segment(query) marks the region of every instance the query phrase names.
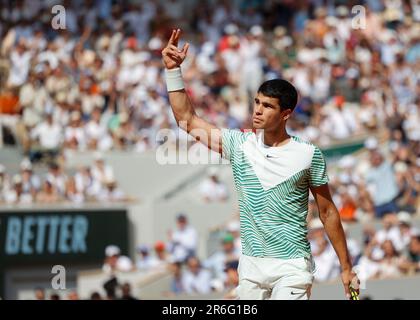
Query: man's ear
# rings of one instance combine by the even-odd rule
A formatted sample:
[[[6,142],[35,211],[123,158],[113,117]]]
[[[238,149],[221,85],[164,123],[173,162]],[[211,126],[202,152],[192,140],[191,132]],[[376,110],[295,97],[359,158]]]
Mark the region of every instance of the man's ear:
[[[291,109],[287,109],[283,111],[283,120],[285,121],[289,119],[292,113],[292,110]]]

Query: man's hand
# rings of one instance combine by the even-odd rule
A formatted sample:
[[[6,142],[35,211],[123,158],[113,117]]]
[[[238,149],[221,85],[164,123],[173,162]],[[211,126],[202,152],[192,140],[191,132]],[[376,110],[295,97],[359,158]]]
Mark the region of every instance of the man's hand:
[[[189,44],[185,43],[182,49],[178,49],[178,43],[181,31],[180,29],[176,29],[178,30],[173,30],[170,38],[166,47],[162,51],[163,62],[166,68],[167,69],[171,69],[178,68],[182,63],[186,57],[189,46]]]
[[[349,287],[351,286],[355,291],[359,294],[360,281],[357,276],[353,271],[349,270],[350,271],[343,271],[341,274],[342,281],[344,286],[345,292],[347,299],[351,299],[351,295]]]

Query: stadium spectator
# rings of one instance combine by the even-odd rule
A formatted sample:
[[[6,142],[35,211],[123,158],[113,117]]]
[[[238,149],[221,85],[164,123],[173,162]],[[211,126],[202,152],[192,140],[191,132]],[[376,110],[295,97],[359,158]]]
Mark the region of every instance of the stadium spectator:
[[[236,249],[234,243],[234,239],[233,235],[229,234],[224,235],[221,242],[222,248],[218,250],[207,259],[203,262],[203,266],[207,269],[213,272],[213,276],[218,279],[225,280],[225,275],[226,277],[225,270],[226,264],[231,261],[238,261],[240,253]]]
[[[139,300],[133,296],[131,292],[131,287],[130,283],[126,282],[121,285],[121,292],[122,292],[120,300]]]
[[[310,230],[311,235],[308,235],[309,243],[310,243],[314,261],[316,269],[314,275],[315,281],[320,282],[334,280],[340,275],[340,269],[339,262],[336,255],[334,250],[331,244],[326,237],[321,221],[317,218],[312,220],[311,219]]]
[[[175,231],[169,231],[169,240],[168,249],[175,262],[176,261],[181,262],[185,262],[187,258],[196,254],[196,250],[198,245],[198,237],[197,232],[194,227],[189,224],[188,221],[187,216],[180,212],[176,217],[177,227]]]
[[[42,288],[35,288],[35,299],[38,300],[45,300],[45,290]]]
[[[398,195],[398,186],[392,166],[383,156],[379,151],[372,151],[370,157],[371,167],[366,177],[366,181],[375,206],[375,215],[380,218],[389,213],[396,213],[398,210],[395,200]]]
[[[208,171],[208,176],[199,186],[199,191],[202,199],[208,202],[221,201],[226,201],[228,197],[228,193],[226,185],[220,181],[217,173],[217,169],[211,167]]]
[[[224,271],[226,272],[226,279],[224,283],[224,289],[226,292],[224,296],[222,297],[225,299],[237,299],[236,289],[239,284],[238,269],[238,261],[231,261],[227,263],[226,263]]]
[[[187,259],[187,269],[182,275],[182,285],[186,293],[191,294],[206,294],[211,292],[211,281],[212,279],[210,271],[207,270],[202,267],[198,258],[194,256],[192,256]]]
[[[46,120],[35,127],[31,130],[30,135],[32,140],[30,154],[30,158],[31,162],[35,162],[41,159],[45,156],[47,156],[51,159],[54,159],[58,154],[63,139],[62,128],[55,121],[51,112],[46,114]]]
[[[183,285],[182,278],[182,263],[178,262],[175,262],[170,265],[170,269],[172,274],[172,279],[170,285],[170,290],[169,295],[175,295],[180,294],[185,292]]]
[[[154,249],[156,257],[156,269],[159,270],[166,270],[168,267],[171,260],[171,258],[168,254],[167,250],[166,249],[165,243],[161,241],[157,241],[154,245]]]
[[[139,255],[136,265],[139,270],[148,271],[153,269],[157,266],[158,262],[156,258],[150,254],[150,250],[149,246],[145,245],[140,245],[137,251]]]
[[[72,291],[68,293],[67,296],[67,300],[79,300],[79,297],[76,291]]]
[[[105,248],[105,259],[102,268],[103,272],[113,274],[116,272],[128,272],[134,270],[134,266],[130,258],[126,256],[122,255],[119,247],[114,245],[110,245]]]

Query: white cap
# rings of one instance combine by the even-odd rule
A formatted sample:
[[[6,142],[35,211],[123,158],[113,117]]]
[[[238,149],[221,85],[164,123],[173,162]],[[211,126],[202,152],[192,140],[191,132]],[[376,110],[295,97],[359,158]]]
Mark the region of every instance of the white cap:
[[[14,185],[22,183],[22,179],[20,175],[18,174],[17,174],[13,176],[13,181],[12,179]]]
[[[258,25],[255,25],[250,28],[250,34],[252,34],[254,36],[260,36],[262,35],[264,31],[262,27]]]
[[[105,254],[107,257],[111,257],[115,255],[119,255],[120,253],[120,248],[118,246],[112,245],[108,245],[110,246],[107,246],[105,250]]]
[[[342,5],[336,8],[337,15],[340,16],[347,16],[349,12],[348,8],[346,6]]]
[[[378,142],[376,138],[374,137],[370,137],[367,139],[366,140],[364,144],[365,148],[370,149],[368,150],[373,150],[377,148],[378,146]]]
[[[148,46],[150,50],[160,50],[158,49],[162,48],[162,41],[161,39],[157,37],[153,37],[148,43]]]
[[[24,158],[20,164],[20,166],[21,170],[25,171],[26,170],[32,170],[32,165],[29,159],[27,158],[25,158],[25,160]]]
[[[411,216],[408,212],[404,211],[400,211],[397,215],[398,220],[400,223],[411,224]]]
[[[274,29],[274,34],[279,37],[284,36],[287,32],[286,28],[283,26],[276,26]]]

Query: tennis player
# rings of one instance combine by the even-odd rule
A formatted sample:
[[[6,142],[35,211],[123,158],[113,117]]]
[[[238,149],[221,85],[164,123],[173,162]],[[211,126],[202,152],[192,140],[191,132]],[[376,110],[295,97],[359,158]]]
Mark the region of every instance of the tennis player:
[[[330,194],[325,160],[319,148],[294,136],[290,136],[286,131],[286,123],[293,111],[297,102],[297,92],[293,85],[284,80],[277,79],[264,82],[259,88],[256,94],[253,113],[253,130],[245,131],[218,128],[197,116],[185,90],[180,67],[187,55],[189,44],[185,44],[182,48],[177,48],[181,30],[173,30],[167,46],[162,51],[166,80],[170,103],[178,125],[213,150],[222,154],[224,158],[230,160],[239,201],[242,251],[238,266],[239,282],[237,293],[240,299],[299,299],[304,300],[309,299],[313,280],[314,265],[309,243],[307,239],[307,216],[309,190],[313,195],[318,207],[321,221],[338,257],[341,267],[341,277],[347,298],[352,299],[350,292],[351,283],[358,290],[359,281],[353,271],[345,236],[337,209],[333,202]]]

